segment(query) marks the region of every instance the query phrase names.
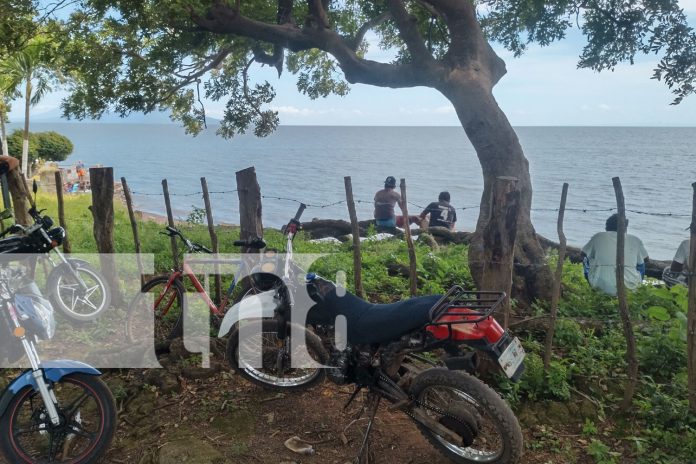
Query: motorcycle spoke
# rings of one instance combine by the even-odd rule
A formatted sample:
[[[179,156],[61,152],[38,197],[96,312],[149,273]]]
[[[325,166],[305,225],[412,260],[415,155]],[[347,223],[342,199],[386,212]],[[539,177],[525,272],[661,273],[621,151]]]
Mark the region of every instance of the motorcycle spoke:
[[[85,391],[69,405],[65,409],[69,412],[65,413],[68,418],[72,418],[78,408],[84,404],[86,400],[90,397],[89,393]]]

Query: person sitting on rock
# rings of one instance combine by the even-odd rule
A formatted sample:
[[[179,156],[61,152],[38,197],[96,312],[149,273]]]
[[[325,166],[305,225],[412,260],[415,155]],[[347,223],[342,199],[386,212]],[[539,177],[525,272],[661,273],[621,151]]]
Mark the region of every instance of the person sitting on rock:
[[[670,268],[671,272],[676,273],[682,273],[680,272],[688,273],[688,262],[690,251],[690,239],[686,239],[681,242],[673,259]]]
[[[588,266],[586,277],[591,286],[596,289],[613,296],[617,294],[616,271],[616,262],[618,218],[618,214],[613,214],[606,222],[605,227],[606,231],[595,234],[582,249],[582,255]],[[625,238],[624,257],[625,262],[624,271],[624,282],[627,289],[634,290],[641,284],[645,271],[645,265],[649,259],[648,254],[641,240],[637,237],[627,233]],[[628,219],[625,226],[628,227]]]
[[[439,194],[438,201],[430,203],[420,215],[420,219],[424,221],[427,215],[430,214],[429,227],[444,227],[450,230],[453,230],[457,219],[455,208],[450,205],[450,192],[444,191]]]
[[[395,228],[396,226],[395,206],[397,203],[401,204],[401,199],[400,194],[395,191],[396,184],[396,180],[392,175],[386,178],[384,185],[384,189],[380,190],[375,194],[374,201],[374,216],[376,226]]]
[[[662,278],[669,288],[674,285],[688,285],[688,276],[690,272],[688,264],[690,251],[690,239],[685,239],[680,244],[670,266],[664,269]]]

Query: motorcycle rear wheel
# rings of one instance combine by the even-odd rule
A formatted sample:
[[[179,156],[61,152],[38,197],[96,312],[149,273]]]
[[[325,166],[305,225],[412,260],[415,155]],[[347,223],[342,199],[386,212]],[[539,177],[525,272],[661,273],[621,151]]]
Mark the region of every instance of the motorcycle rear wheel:
[[[425,370],[415,378],[409,392],[419,403],[427,415],[460,435],[471,433],[472,441],[468,446],[464,443],[452,443],[450,438],[444,438],[423,424],[416,422],[422,433],[435,448],[452,461],[461,464],[485,463],[490,464],[515,464],[520,460],[523,449],[523,436],[517,419],[507,403],[492,389],[475,377],[463,372],[437,368]]]

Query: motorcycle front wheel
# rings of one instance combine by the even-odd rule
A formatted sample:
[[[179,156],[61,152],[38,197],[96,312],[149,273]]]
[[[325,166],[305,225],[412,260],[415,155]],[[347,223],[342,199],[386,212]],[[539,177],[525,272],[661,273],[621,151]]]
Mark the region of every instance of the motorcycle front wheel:
[[[306,389],[322,381],[325,376],[324,368],[318,366],[328,363],[328,355],[319,337],[308,329],[287,323],[285,340],[278,339],[278,322],[274,319],[264,319],[260,320],[244,320],[233,327],[227,342],[227,357],[230,364],[240,375],[251,382],[266,388],[279,391]],[[300,340],[291,340],[292,332],[303,334]]]
[[[35,464],[54,462],[77,464],[95,463],[107,450],[114,434],[117,421],[116,412],[113,398],[107,386],[98,377],[75,373],[64,376],[58,383],[53,385],[54,392],[58,401],[59,425],[55,425],[50,421],[40,394],[29,387],[22,390],[13,397],[0,421],[0,450],[10,463]]]
[[[78,264],[69,263],[61,265],[54,270],[48,280],[49,287],[47,292],[53,305],[66,316],[73,321],[84,322],[93,320],[109,307],[111,299],[110,289],[102,275],[90,266],[82,263]],[[79,282],[71,270],[66,267],[71,265],[83,283]]]
[[[455,441],[447,434],[416,421],[418,427],[431,444],[452,461],[461,464],[485,463],[492,464],[514,464],[520,460],[523,449],[523,436],[517,419],[507,403],[492,389],[475,377],[463,372],[437,368],[432,368],[416,376],[409,390],[416,403],[419,412],[461,437],[462,441]]]

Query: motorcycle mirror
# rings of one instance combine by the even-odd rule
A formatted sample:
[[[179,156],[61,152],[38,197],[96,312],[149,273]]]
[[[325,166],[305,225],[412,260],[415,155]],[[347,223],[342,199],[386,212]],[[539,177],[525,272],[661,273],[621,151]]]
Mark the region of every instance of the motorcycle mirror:
[[[36,181],[36,180],[33,181],[32,190],[35,196],[38,190],[38,185]]]

